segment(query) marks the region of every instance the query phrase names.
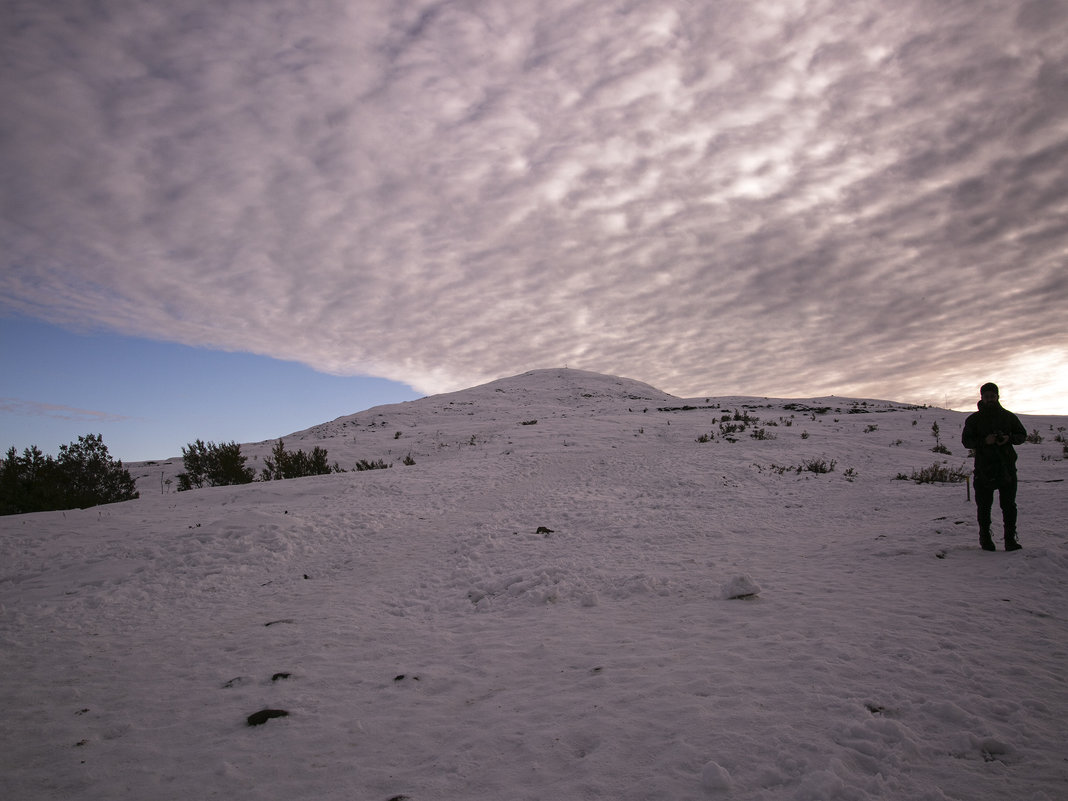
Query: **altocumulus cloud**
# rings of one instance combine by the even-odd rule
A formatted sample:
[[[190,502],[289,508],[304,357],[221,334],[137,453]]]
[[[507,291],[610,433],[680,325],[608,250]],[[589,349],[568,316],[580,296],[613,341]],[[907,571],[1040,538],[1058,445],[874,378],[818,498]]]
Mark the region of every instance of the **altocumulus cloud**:
[[[532,368],[564,364],[639,378],[677,394],[848,394],[964,403],[988,376],[1059,397],[1051,375],[1068,371],[1067,304],[1068,2],[976,0],[730,2],[568,0],[241,2],[99,2],[15,3],[1,31],[2,306],[59,323],[104,325],[124,333],[298,360],[323,371],[391,377],[430,393]]]
[[[132,419],[128,417],[107,412],[81,409],[62,405],[43,403],[15,398],[0,397],[0,413],[7,413],[16,415],[48,417],[63,420],[99,423],[117,422]]]

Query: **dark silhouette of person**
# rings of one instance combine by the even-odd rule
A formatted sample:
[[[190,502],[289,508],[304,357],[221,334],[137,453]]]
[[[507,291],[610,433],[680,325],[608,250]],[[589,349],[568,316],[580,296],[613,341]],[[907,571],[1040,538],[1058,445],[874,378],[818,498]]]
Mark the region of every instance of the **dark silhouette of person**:
[[[1005,551],[1018,550],[1022,547],[1017,540],[1017,455],[1013,446],[1023,444],[1027,438],[1026,430],[1016,415],[1000,406],[998,386],[989,382],[980,388],[980,399],[977,412],[973,413],[966,419],[961,438],[962,444],[974,452],[974,485],[981,546],[984,550],[995,551],[995,546],[991,536],[992,508],[995,490],[999,495],[999,502],[1003,518]]]

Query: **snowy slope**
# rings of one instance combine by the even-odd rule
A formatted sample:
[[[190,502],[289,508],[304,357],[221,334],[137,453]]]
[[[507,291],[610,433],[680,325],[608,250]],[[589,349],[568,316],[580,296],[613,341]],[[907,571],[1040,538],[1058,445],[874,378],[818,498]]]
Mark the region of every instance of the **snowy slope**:
[[[1062,799],[1068,791],[1068,688],[1065,684],[1068,497],[1060,418],[1022,418],[1045,441],[1020,447],[1022,552],[981,552],[965,484],[919,484],[894,477],[940,462],[964,465],[960,413],[873,400],[677,399],[635,381],[572,370],[545,370],[458,392],[370,410],[285,437],[289,449],[323,446],[343,465],[384,458],[394,468],[182,493],[161,492],[160,477],[181,471],[181,461],[139,466],[142,499],[89,510],[0,518],[0,704],[0,797],[18,799],[745,799]],[[263,708],[289,712],[251,728],[245,719]],[[934,422],[952,455],[932,454]],[[271,442],[242,448],[262,460]],[[821,460],[835,470],[816,474],[803,466]]]

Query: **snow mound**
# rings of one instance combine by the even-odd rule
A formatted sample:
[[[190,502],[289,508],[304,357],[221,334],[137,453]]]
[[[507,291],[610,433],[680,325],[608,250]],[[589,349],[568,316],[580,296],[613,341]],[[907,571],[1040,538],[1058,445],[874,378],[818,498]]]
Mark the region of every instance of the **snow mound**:
[[[702,771],[702,786],[707,790],[718,792],[729,792],[731,789],[731,778],[729,772],[715,761],[710,761],[704,767]]]
[[[751,577],[747,574],[742,574],[733,578],[723,585],[721,592],[722,600],[741,599],[754,597],[760,593],[761,589]]]

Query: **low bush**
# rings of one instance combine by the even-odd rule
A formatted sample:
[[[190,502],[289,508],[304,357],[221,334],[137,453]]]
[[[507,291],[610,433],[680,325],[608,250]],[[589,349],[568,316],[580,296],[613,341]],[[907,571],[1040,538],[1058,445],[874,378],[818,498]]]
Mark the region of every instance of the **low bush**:
[[[963,464],[958,468],[951,468],[944,464],[935,463],[929,467],[915,470],[908,476],[900,472],[896,477],[897,480],[911,480],[917,483],[957,483],[965,481],[969,474]]]
[[[757,469],[762,471],[766,469],[779,475],[783,475],[787,472],[795,473],[799,475],[804,472],[807,471],[819,474],[833,472],[837,464],[835,460],[828,461],[822,458],[818,458],[793,466],[773,464],[769,465],[765,468],[758,464],[754,464]],[[854,469],[850,468],[846,475],[851,480],[857,476]]]
[[[233,441],[226,443],[205,442],[199,439],[182,448],[182,455],[185,472],[178,474],[178,491],[185,491],[206,486],[229,486],[251,483],[255,477],[255,470],[245,466],[247,459],[241,452],[240,445]]]
[[[364,471],[382,469],[387,469],[392,467],[383,460],[380,459],[375,461],[361,460],[358,461],[355,466],[355,471]],[[412,463],[414,464],[414,459]]]
[[[271,457],[265,458],[265,466],[261,472],[261,479],[265,481],[287,479],[343,472],[337,464],[332,465],[328,464],[328,452],[317,445],[309,454],[302,450],[294,452],[286,451],[284,441],[280,439],[273,448]]]
[[[822,458],[815,458],[810,460],[803,465],[804,469],[817,474],[828,473],[834,471],[837,463],[835,460],[828,461]]]

